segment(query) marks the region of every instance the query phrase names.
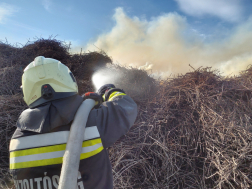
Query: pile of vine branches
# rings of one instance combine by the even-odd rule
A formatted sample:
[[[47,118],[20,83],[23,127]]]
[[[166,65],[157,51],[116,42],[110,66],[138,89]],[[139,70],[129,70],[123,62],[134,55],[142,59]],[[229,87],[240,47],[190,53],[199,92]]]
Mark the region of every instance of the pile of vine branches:
[[[240,77],[228,78],[222,78],[217,71],[213,71],[209,68],[204,68],[178,77],[160,82],[157,93],[152,97],[139,105],[139,112],[137,120],[134,126],[130,129],[129,133],[108,150],[109,152],[113,167],[115,188],[151,188],[155,189],[168,188],[252,188],[252,145],[251,141],[252,137],[252,105],[251,100],[252,84],[251,69],[244,71]]]
[[[8,44],[0,43],[0,158],[0,188],[11,188],[11,178],[8,172],[8,147],[10,139],[15,129],[15,122],[22,111],[27,108],[22,99],[20,88],[23,69],[38,55],[58,59],[69,67],[77,79],[80,93],[94,90],[91,81],[91,76],[97,69],[110,64],[106,69],[110,69],[113,73],[120,72],[121,78],[114,84],[122,89],[138,103],[138,116],[135,123],[128,133],[108,149],[113,169],[114,185],[115,189],[148,188],[153,189],[172,188],[252,188],[252,120],[252,67],[245,70],[237,77],[224,78],[217,71],[210,68],[201,68],[189,73],[165,80],[156,80],[149,76],[145,71],[134,68],[127,68],[112,64],[112,60],[103,52],[99,52],[73,54],[69,53],[69,46],[60,41],[40,39],[34,42],[30,42],[22,47],[14,47]]]

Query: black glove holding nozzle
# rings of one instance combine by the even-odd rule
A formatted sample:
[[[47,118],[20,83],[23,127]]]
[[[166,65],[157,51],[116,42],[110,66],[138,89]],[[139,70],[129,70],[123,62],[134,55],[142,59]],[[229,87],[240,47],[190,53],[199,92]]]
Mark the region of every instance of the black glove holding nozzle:
[[[88,92],[83,95],[82,96],[83,100],[90,99],[96,100],[94,101],[96,102],[94,108],[98,108],[103,101],[103,100],[102,96],[96,93],[92,92]]]
[[[97,92],[97,93],[102,96],[106,93],[105,92],[113,88],[115,88],[115,85],[111,84],[106,84],[101,87],[100,88]]]
[[[117,88],[115,88],[115,85],[111,84],[105,84],[107,85],[103,85],[102,88],[101,86],[97,93],[102,96],[103,100],[104,101],[108,101],[110,96],[113,92],[118,92],[125,93],[124,90]]]
[[[103,85],[97,92],[97,93],[92,92],[88,92],[83,95],[82,96],[83,100],[90,99],[92,99],[96,101],[96,106],[95,104],[94,108],[98,108],[102,102],[110,100],[109,99],[111,94],[115,92],[123,93],[125,96],[125,94],[124,90],[117,88],[115,88],[115,85],[111,84],[105,84],[107,85]]]

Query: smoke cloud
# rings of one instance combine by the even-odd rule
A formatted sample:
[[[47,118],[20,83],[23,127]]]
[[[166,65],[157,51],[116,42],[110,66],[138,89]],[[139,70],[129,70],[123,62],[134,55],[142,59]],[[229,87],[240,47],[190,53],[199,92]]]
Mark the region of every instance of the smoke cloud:
[[[211,42],[206,42],[198,32],[192,32],[187,22],[186,18],[174,13],[165,14],[155,18],[150,21],[136,17],[131,18],[126,15],[122,8],[117,8],[113,17],[116,23],[109,33],[102,34],[94,41],[87,44],[85,49],[90,51],[97,50],[97,47],[103,50],[117,62],[123,65],[152,69],[152,71],[164,76],[172,74],[185,73],[192,70],[189,64],[195,68],[208,66],[221,71],[224,75],[237,74],[242,70],[246,69],[247,65],[252,64],[252,18],[248,19],[245,23],[239,25],[235,30],[231,31],[226,38],[219,41]]]

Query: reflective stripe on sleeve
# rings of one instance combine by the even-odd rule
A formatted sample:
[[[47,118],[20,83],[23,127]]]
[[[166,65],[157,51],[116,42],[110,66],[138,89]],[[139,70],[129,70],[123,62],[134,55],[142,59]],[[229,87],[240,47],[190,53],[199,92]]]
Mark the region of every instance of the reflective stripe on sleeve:
[[[14,139],[11,140],[10,143],[9,151],[19,150],[23,149],[39,147],[44,146],[54,145],[58,144],[62,144],[67,143],[68,138],[69,134],[69,131],[60,131],[58,132],[49,133],[34,135],[25,137]],[[87,127],[85,130],[84,137],[84,141],[87,140],[100,137],[100,136],[99,132],[96,126],[91,126],[93,127]]]
[[[108,101],[112,101],[115,97],[120,96],[126,95],[127,94],[120,92],[116,92],[116,91],[112,93],[111,94],[109,97]]]
[[[65,151],[66,145],[67,144],[62,144],[64,145],[59,145],[44,147],[39,148],[31,149],[16,151],[10,153],[10,169],[16,169],[34,167],[52,165],[57,164],[61,164],[63,161],[63,156]],[[81,160],[92,156],[97,154],[103,150],[104,149],[100,138],[92,140],[82,142],[82,151],[80,157]]]

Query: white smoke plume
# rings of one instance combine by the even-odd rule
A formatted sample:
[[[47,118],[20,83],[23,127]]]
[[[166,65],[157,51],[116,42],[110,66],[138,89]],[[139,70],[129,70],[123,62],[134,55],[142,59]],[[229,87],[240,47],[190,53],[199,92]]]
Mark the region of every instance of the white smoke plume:
[[[231,31],[227,38],[213,42],[205,42],[199,34],[193,33],[188,24],[186,18],[181,16],[176,13],[170,13],[154,18],[150,21],[136,17],[131,18],[126,15],[122,8],[117,8],[114,15],[116,25],[112,28],[110,32],[102,34],[94,41],[85,46],[85,50],[97,50],[97,47],[103,50],[117,62],[123,65],[138,67],[142,66],[150,68],[151,66],[153,72],[158,72],[166,76],[172,74],[185,73],[192,70],[189,66],[189,64],[195,68],[202,67],[212,67],[221,71],[224,75],[237,74],[242,70],[246,69],[247,65],[252,64],[252,18],[248,19],[245,23],[239,25],[235,30]]]

